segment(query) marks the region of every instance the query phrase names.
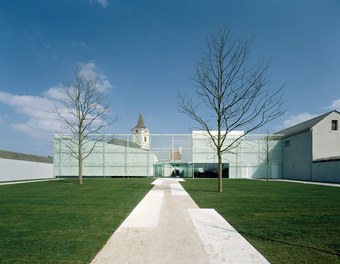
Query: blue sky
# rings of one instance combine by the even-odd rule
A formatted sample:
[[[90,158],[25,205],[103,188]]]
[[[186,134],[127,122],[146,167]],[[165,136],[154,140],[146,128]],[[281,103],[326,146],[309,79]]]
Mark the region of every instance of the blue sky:
[[[235,37],[252,37],[256,43],[252,54],[255,61],[271,60],[270,75],[273,88],[285,83],[284,100],[287,111],[284,115],[257,132],[275,132],[283,128],[332,110],[340,110],[340,1],[332,0],[153,0],[2,0],[0,7],[0,149],[42,155],[53,155],[52,134],[59,131],[58,123],[54,119],[53,91],[65,81],[72,79],[74,69],[80,66],[97,75],[105,86],[108,98],[111,103],[111,112],[118,117],[118,122],[106,129],[106,133],[128,133],[136,124],[139,112],[143,114],[145,123],[152,133],[190,133],[195,123],[177,111],[176,97],[180,91],[190,96],[195,86],[192,78],[195,64],[205,51],[205,42],[209,34],[214,31],[221,21],[227,24]]]

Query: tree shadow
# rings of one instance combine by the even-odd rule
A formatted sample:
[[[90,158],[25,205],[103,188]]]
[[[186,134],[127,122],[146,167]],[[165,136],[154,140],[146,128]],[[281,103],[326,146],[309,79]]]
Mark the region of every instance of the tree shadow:
[[[255,235],[247,232],[239,232],[242,236],[250,238],[255,238],[263,241],[267,241],[275,243],[277,243],[289,246],[297,247],[297,248],[313,250],[324,253],[333,255],[340,256],[340,252],[334,252],[329,250],[321,249],[316,247],[305,245],[303,245],[291,242],[281,240],[277,239],[270,238],[262,236]]]

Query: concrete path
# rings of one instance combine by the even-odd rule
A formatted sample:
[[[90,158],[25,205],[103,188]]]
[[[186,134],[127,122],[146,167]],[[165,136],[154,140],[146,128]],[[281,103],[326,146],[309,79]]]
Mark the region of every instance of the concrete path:
[[[144,198],[111,237],[105,246],[97,255],[91,263],[95,264],[114,263],[122,264],[133,263],[170,263],[175,264],[198,263],[243,263],[270,263],[252,246],[226,221],[213,209],[200,209],[191,198],[176,179],[158,179],[154,181],[154,187]]]

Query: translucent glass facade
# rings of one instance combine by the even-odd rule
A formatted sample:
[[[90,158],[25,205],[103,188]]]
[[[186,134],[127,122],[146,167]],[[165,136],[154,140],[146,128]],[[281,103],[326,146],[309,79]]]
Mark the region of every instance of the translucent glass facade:
[[[148,136],[149,145],[147,149],[140,147],[133,139],[132,135],[100,135],[94,140],[89,142],[86,147],[90,149],[95,141],[97,142],[91,154],[84,160],[83,175],[87,177],[127,177],[131,176],[152,177],[217,177],[217,155],[212,147],[211,140],[204,135],[194,133],[185,135],[171,134],[153,134]],[[223,165],[224,177],[237,178],[267,178],[267,172],[270,178],[282,178],[283,152],[281,137],[262,135],[249,135],[241,138],[237,146],[223,155]],[[77,146],[71,144],[68,136],[56,135],[54,139],[54,177],[61,177],[76,176],[78,172],[77,161],[71,154],[71,149],[75,150]],[[232,140],[232,136],[228,136],[227,141]]]

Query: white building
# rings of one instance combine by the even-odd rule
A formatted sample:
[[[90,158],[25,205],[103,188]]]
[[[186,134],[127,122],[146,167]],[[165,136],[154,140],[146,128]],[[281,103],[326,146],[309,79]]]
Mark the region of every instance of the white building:
[[[282,178],[282,145],[281,136],[265,135],[244,135],[244,131],[230,131],[227,136],[224,145],[226,146],[232,143],[236,138],[240,138],[234,146],[222,156],[223,164],[223,173],[225,177],[236,178],[266,178],[268,173],[268,178]],[[193,131],[192,135],[193,143],[193,161],[196,170],[201,166],[200,171],[205,163],[209,163],[210,165],[215,164],[215,171],[217,174],[217,169],[218,157],[210,139],[205,131]],[[212,136],[217,136],[217,132],[211,132]],[[266,163],[266,159],[267,155],[269,159],[269,164]]]
[[[339,129],[340,113],[333,111],[279,132],[273,135],[246,135],[241,131],[230,132],[227,136],[225,144],[232,142],[235,137],[241,137],[236,146],[223,155],[223,176],[231,178],[278,178],[301,180],[333,182],[340,182],[340,133]],[[84,162],[83,172],[85,177],[124,177],[137,176],[148,177],[152,176],[159,177],[217,177],[217,156],[211,141],[206,132],[202,131],[194,131],[190,134],[180,135],[170,134],[150,134],[144,123],[142,115],[140,114],[136,125],[128,135],[99,135],[100,139],[93,152]],[[67,140],[67,136],[55,135],[54,173],[55,177],[77,176],[77,161],[70,156],[69,149],[64,146],[63,142]]]
[[[302,123],[278,132],[278,134],[284,134],[284,178],[289,179],[328,182],[340,182],[340,132],[339,128],[340,120],[340,113],[337,111],[332,111]]]
[[[53,178],[53,157],[44,157],[28,154],[0,150],[0,181],[10,181],[29,180],[46,179]]]
[[[131,131],[131,135],[100,135],[94,150],[88,158],[84,160],[83,175],[87,177],[122,177],[139,176],[146,177],[150,176],[165,177],[217,177],[217,156],[206,133],[201,131],[195,131],[191,134],[179,135],[171,135],[163,134],[159,135],[151,134],[144,123],[141,113],[136,126]],[[282,142],[280,137],[271,137],[269,152],[270,162],[267,167],[264,151],[266,135],[256,135],[244,136],[243,131],[233,131],[227,135],[226,144],[236,137],[242,137],[237,147],[223,156],[223,176],[233,178],[266,178],[268,173],[270,178],[282,178]],[[61,135],[55,135],[55,151],[54,160],[56,177],[77,177],[77,160],[71,157],[69,149],[64,144],[68,137]]]

